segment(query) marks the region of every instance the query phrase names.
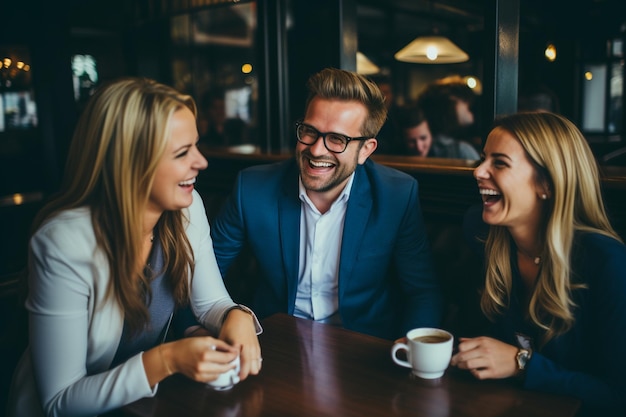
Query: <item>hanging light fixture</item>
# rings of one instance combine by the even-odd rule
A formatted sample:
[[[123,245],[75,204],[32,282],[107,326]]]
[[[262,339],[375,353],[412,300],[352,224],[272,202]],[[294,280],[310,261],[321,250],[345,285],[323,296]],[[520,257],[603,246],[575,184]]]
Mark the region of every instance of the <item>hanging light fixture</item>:
[[[427,36],[419,36],[403,48],[397,52],[394,56],[396,60],[404,62],[433,64],[458,63],[468,61],[470,56],[449,39],[447,37],[438,35],[437,30],[432,28],[433,35]],[[429,2],[431,19],[433,14],[433,1]]]
[[[432,64],[453,63],[459,63],[469,60],[469,55],[447,38],[443,36],[424,36],[418,37],[394,55],[395,59],[403,62]]]
[[[379,73],[381,69],[370,60],[361,52],[357,51],[356,58],[357,58],[356,63],[357,73],[365,75],[369,75]]]

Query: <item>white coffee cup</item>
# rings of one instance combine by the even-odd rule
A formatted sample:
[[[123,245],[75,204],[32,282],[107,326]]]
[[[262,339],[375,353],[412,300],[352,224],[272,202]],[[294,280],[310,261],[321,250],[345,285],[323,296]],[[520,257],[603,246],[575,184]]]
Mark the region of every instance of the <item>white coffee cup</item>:
[[[240,381],[239,375],[240,369],[240,359],[238,355],[231,363],[236,365],[235,368],[229,370],[223,373],[216,379],[207,383],[209,385],[214,389],[220,391],[229,390]]]
[[[441,377],[449,365],[452,354],[453,346],[453,335],[444,330],[435,328],[418,328],[409,331],[406,335],[407,339],[407,343],[397,343],[393,345],[391,352],[392,359],[396,364],[412,369],[412,373],[420,378],[429,379],[433,379]],[[397,352],[400,350],[406,350],[408,362],[397,358]]]

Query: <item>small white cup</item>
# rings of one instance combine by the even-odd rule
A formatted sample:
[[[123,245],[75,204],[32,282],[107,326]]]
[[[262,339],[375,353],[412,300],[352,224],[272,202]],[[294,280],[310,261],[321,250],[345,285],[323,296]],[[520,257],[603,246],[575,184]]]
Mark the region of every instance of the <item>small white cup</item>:
[[[409,331],[406,336],[407,338],[407,343],[397,343],[393,345],[391,352],[392,359],[396,364],[412,369],[412,373],[420,378],[429,379],[433,379],[441,377],[449,365],[452,354],[453,346],[453,335],[444,330],[433,328],[418,328]],[[397,352],[400,350],[406,350],[408,361],[402,360],[397,358]]]
[[[219,391],[223,391],[231,389],[235,385],[240,381],[239,375],[240,369],[240,359],[238,355],[231,363],[236,365],[235,368],[229,370],[223,373],[216,379],[212,381],[207,382],[212,388]]]

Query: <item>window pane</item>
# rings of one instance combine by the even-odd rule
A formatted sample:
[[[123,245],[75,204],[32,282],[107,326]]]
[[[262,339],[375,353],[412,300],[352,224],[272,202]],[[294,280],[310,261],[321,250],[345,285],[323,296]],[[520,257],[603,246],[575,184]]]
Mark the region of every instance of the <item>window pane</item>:
[[[83,105],[93,93],[96,87],[99,78],[95,59],[92,55],[84,54],[77,54],[72,57],[72,74],[75,100]]]
[[[613,39],[612,50],[612,55],[615,57],[623,57],[623,43],[622,39],[618,38]]]
[[[605,99],[605,89],[607,73],[606,65],[587,65],[584,67],[583,104],[583,130],[588,131],[595,131],[604,132]]]
[[[174,86],[177,90],[189,93],[195,97],[191,82],[192,80],[190,66],[191,68],[190,55],[192,50],[191,41],[191,15],[187,14],[175,16],[171,19],[170,30],[172,43],[175,47],[172,55],[171,66],[172,75]]]
[[[205,113],[201,116],[209,120],[209,137],[207,143],[219,146],[230,146],[253,142],[249,129],[256,125],[256,112],[252,102],[257,80],[255,74],[256,65],[254,36],[256,25],[256,11],[255,2],[205,10],[198,13],[194,27],[194,43],[197,48],[194,72],[194,76],[197,81],[197,91],[200,102],[200,111]],[[210,109],[204,97],[222,95],[218,102],[224,107],[216,111],[219,117],[215,118],[214,103]]]
[[[623,102],[623,82],[624,66],[623,62],[615,63],[612,66],[612,73],[610,81],[610,97],[608,117],[608,129],[610,133],[617,133],[622,132],[623,126],[622,114]]]
[[[174,17],[171,21],[171,28],[174,56],[172,62],[174,83],[179,90],[189,93],[196,99],[198,106],[198,125],[200,136],[200,143],[209,146],[221,146],[256,145],[257,109],[257,91],[258,87],[257,72],[256,29],[257,23],[256,2],[244,2],[226,6],[212,7],[182,16]]]

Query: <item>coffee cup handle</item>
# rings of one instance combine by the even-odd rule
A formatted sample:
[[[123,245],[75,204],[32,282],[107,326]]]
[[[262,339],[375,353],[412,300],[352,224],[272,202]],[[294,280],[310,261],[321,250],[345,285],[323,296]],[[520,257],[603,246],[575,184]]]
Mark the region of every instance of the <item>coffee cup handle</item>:
[[[391,355],[394,362],[399,365],[404,367],[411,368],[412,368],[412,365],[408,362],[404,360],[398,359],[396,355],[399,350],[404,350],[408,352],[409,348],[407,344],[399,342],[399,343],[394,344],[392,348]]]

